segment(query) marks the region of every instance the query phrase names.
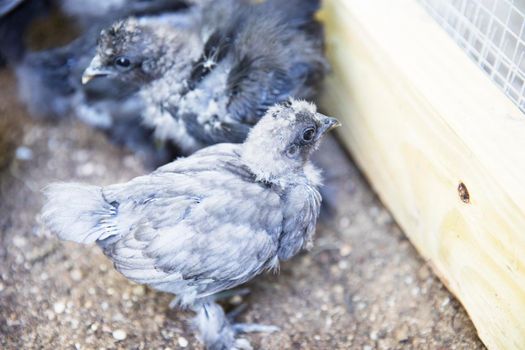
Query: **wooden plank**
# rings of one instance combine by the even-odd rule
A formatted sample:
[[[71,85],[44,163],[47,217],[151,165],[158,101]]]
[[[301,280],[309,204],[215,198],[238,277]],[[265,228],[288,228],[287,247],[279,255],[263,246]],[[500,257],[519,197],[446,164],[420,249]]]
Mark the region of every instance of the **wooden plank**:
[[[416,247],[429,262],[443,281],[463,304],[474,323],[483,342],[491,349],[525,349],[525,117],[518,109],[484,74],[432,19],[415,0],[325,0],[321,17],[325,22],[328,40],[328,53],[334,69],[327,82],[322,104],[327,111],[343,120],[340,135],[377,192]]]

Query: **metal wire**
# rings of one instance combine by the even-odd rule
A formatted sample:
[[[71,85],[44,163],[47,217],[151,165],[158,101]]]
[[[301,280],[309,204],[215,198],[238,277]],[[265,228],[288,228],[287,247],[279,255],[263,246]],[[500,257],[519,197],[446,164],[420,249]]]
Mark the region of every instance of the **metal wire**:
[[[419,0],[427,10],[458,44],[490,77],[525,114],[525,0]]]

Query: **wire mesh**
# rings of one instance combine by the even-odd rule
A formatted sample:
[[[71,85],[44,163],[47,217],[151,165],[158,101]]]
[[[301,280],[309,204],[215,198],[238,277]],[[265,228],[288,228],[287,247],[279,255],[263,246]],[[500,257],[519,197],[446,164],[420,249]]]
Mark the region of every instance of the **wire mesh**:
[[[525,113],[525,0],[419,0],[428,11],[459,45],[504,92]]]

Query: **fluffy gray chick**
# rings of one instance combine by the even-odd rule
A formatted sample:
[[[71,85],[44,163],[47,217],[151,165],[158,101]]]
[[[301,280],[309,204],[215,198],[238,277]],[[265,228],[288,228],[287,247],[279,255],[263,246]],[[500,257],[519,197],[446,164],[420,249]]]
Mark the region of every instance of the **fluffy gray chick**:
[[[261,117],[270,106],[291,97],[310,99],[314,96],[327,68],[323,53],[323,27],[315,20],[314,15],[319,6],[319,0],[292,0],[288,1],[268,0],[258,3],[240,0],[217,0],[196,8],[187,29],[152,26],[132,19],[116,24],[101,34],[97,53],[84,75],[86,81],[95,76],[117,77],[129,83],[140,82],[144,86],[140,94],[146,102],[145,122],[155,128],[159,137],[172,140],[187,154],[208,145],[223,142],[243,142],[250,129]]]
[[[237,333],[253,331],[272,331],[276,328],[259,325],[231,324],[220,307],[214,303],[213,295],[246,282],[264,271],[277,268],[280,260],[286,260],[311,244],[319,211],[321,198],[317,188],[320,182],[320,174],[309,161],[310,154],[315,150],[324,134],[338,124],[337,120],[317,113],[314,104],[293,100],[286,104],[273,106],[253,129],[244,144],[221,144],[205,148],[190,156],[165,165],[149,175],[138,177],[126,183],[102,187],[71,183],[50,185],[46,190],[47,201],[43,209],[44,222],[61,239],[84,243],[97,243],[114,263],[115,268],[132,281],[150,286],[158,290],[176,294],[178,303],[184,306],[191,306],[196,313],[194,323],[202,340],[209,349],[249,348],[246,340],[236,339]]]

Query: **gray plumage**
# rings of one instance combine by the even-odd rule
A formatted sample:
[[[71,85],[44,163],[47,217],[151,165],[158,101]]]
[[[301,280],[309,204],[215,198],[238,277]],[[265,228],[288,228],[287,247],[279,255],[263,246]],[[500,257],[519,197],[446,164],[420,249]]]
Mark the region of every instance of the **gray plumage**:
[[[96,242],[114,263],[116,269],[131,280],[176,295],[179,304],[192,306],[197,313],[195,324],[209,349],[234,349],[236,329],[217,309],[210,297],[216,293],[242,284],[264,271],[277,268],[280,260],[287,260],[302,249],[310,247],[320,207],[321,198],[317,188],[320,182],[319,173],[308,160],[323,135],[337,124],[337,120],[318,114],[313,104],[293,100],[288,104],[271,107],[265,116],[252,130],[244,144],[221,144],[205,148],[190,156],[165,165],[149,175],[138,177],[126,183],[102,187],[78,184],[53,184],[46,189],[47,200],[43,210],[44,221],[61,239],[84,243]]]
[[[259,3],[241,0],[218,0],[195,8],[186,28],[163,26],[153,26],[136,19],[130,19],[116,24],[101,33],[96,55],[85,73],[86,81],[95,76],[115,77],[130,83],[140,83],[143,87],[140,93],[145,105],[143,116],[145,123],[155,128],[159,138],[173,140],[187,154],[208,145],[223,142],[242,142],[251,128],[271,105],[291,97],[310,99],[314,97],[327,68],[323,53],[323,35],[321,25],[313,17],[319,6],[319,0],[294,0],[285,2],[274,0],[269,0]]]

